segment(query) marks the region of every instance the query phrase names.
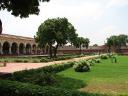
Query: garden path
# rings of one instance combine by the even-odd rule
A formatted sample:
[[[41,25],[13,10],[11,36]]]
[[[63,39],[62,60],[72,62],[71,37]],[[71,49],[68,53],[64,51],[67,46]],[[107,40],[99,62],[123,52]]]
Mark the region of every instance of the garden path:
[[[95,56],[88,56],[76,58],[66,60],[56,61],[44,63],[7,63],[5,67],[0,67],[0,76],[7,74],[9,74],[13,73],[17,71],[27,70],[32,69],[36,69],[42,67],[51,65],[55,64],[59,64],[71,61],[78,61],[82,59],[88,59],[98,57],[98,55],[93,55]]]

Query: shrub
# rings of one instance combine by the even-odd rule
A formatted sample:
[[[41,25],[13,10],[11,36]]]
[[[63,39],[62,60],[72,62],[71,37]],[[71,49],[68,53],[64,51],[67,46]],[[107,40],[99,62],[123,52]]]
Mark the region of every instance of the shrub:
[[[9,79],[14,81],[18,81],[22,82],[35,84],[43,86],[45,86],[53,84],[56,82],[56,76],[54,74],[50,73],[47,73],[41,72],[39,73],[35,73],[31,75],[29,74],[30,75],[26,74],[27,75],[23,74],[24,75],[17,74],[15,74],[11,77],[7,79]]]
[[[14,81],[4,80],[0,80],[0,92],[1,96],[93,96],[91,95],[86,94],[88,95],[85,94],[87,93],[83,93],[76,91],[68,90],[59,88],[51,87],[42,87],[40,86],[27,83],[22,83]]]
[[[76,72],[86,72],[90,70],[90,67],[87,61],[81,60],[81,61],[74,63],[76,64],[72,67],[74,68]]]
[[[41,57],[40,62],[49,62],[50,60],[46,58],[42,58]]]
[[[38,63],[39,61],[34,59],[32,62],[34,63]]]
[[[23,62],[23,61],[19,59],[15,59],[17,60],[14,60],[14,62]]]
[[[95,64],[95,63],[94,59],[90,59],[86,61],[88,62],[90,66],[94,66]]]
[[[34,75],[31,79],[32,83],[37,84],[43,86],[51,85],[55,83],[56,82],[56,78],[54,74],[41,72],[41,73]],[[29,78],[28,81],[29,83]]]
[[[27,60],[22,61],[25,63],[30,62]]]
[[[53,75],[49,75],[52,73],[56,73],[64,70],[68,68],[73,67],[71,66],[75,63],[71,62],[67,62],[69,63],[59,64],[57,64],[43,67],[38,69],[33,69],[20,71],[18,72],[14,72],[10,78],[7,79],[9,79],[18,81],[23,82],[33,82],[31,81],[35,79],[32,78],[38,78],[36,80],[39,82],[42,78],[45,79],[46,79],[48,74],[49,78],[54,81],[54,79]],[[42,74],[46,74],[44,76],[44,78]],[[40,77],[41,74],[42,77]]]
[[[101,61],[101,59],[94,59],[95,63],[100,63]]]
[[[106,55],[101,55],[101,57],[99,58],[104,59],[108,59],[108,56]]]

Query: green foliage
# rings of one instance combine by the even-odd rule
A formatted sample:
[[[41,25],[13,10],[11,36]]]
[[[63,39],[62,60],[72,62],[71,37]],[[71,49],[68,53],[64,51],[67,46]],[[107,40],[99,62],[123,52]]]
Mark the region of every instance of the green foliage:
[[[50,0],[1,0],[0,3],[0,10],[4,10],[7,9],[7,11],[11,12],[12,15],[16,16],[20,16],[22,18],[23,17],[27,17],[31,14],[35,14],[38,15],[40,10],[39,9],[39,3],[41,2],[48,1]]]
[[[126,46],[126,44],[128,41],[128,35],[127,35],[122,34],[117,36],[115,35],[111,36],[108,38],[107,39],[107,45],[109,48],[109,52],[111,52],[111,48],[114,47],[114,51],[116,52],[120,52],[120,50],[122,46]]]
[[[27,60],[22,61],[25,63],[30,62]]]
[[[108,56],[106,55],[101,55],[100,58],[103,59],[108,59]]]
[[[55,18],[53,19],[49,19],[45,21],[39,26],[38,31],[35,37],[36,42],[38,43],[40,47],[45,47],[47,44],[49,47],[50,52],[50,57],[52,57],[52,53],[54,52],[54,56],[56,57],[56,55],[58,47],[68,43],[68,42],[72,42],[72,38],[76,38],[77,35],[76,35],[74,26],[70,23],[69,24],[68,19],[64,18]]]
[[[95,59],[94,58],[95,63],[100,63],[101,61],[101,59],[97,59],[99,58]]]
[[[24,62],[20,59],[16,59],[16,60],[13,61],[15,62]]]
[[[42,83],[38,85],[42,85],[46,83],[47,84],[51,83],[52,82],[52,84],[55,80],[54,74],[53,76],[52,73],[56,73],[66,69],[72,67],[74,63],[72,62],[68,62],[68,63],[57,65],[58,64],[43,67],[38,69],[25,70],[17,72],[14,72],[11,77],[7,78],[9,79],[18,81],[23,82],[30,82],[36,84],[34,83],[39,84],[37,83],[41,81],[42,78]],[[50,80],[51,82],[49,82]]]
[[[95,60],[94,59],[91,59],[87,60],[87,61],[90,66],[94,66],[95,64]]]
[[[40,62],[49,62],[51,60],[46,58],[42,58],[41,57]]]
[[[39,61],[35,59],[34,58],[33,63],[39,63]]]
[[[50,85],[56,82],[56,79],[54,74],[50,73],[47,73],[41,72],[39,73],[35,73],[31,75],[29,74],[30,75],[26,74],[22,74],[24,75],[19,74],[15,74],[11,77],[7,79],[9,79],[14,81],[18,81],[28,83],[26,82],[39,85],[44,86]],[[22,77],[23,76],[25,77]]]
[[[82,93],[77,91],[68,90],[59,88],[51,87],[43,87],[35,85],[34,85],[27,83],[22,83],[14,81],[2,80],[0,80],[0,92],[1,96],[86,96],[86,93]]]
[[[85,72],[90,71],[90,67],[88,62],[84,60],[82,60],[80,61],[75,63],[73,67],[76,72]]]

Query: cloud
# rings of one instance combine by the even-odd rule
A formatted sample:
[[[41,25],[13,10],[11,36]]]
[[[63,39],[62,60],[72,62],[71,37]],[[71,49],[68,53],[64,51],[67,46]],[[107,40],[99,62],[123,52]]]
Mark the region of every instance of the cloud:
[[[70,4],[65,3],[67,4],[63,3],[66,0],[62,0],[59,2],[58,0],[58,3],[53,0],[54,1],[49,2],[51,3],[45,4],[47,3],[42,4],[41,9],[42,9],[40,15],[45,14],[45,16],[50,17],[48,18],[59,17],[65,17],[73,19],[86,19],[90,18],[94,20],[98,19],[101,15],[102,17],[103,11],[101,7],[101,4],[99,3],[89,2],[81,0],[78,4],[72,2],[71,4],[71,2],[72,0],[68,3]],[[45,13],[46,8],[47,10]],[[52,9],[52,14],[51,12]]]
[[[107,6],[107,8],[109,8],[113,6],[123,6],[128,5],[128,0],[110,0]]]

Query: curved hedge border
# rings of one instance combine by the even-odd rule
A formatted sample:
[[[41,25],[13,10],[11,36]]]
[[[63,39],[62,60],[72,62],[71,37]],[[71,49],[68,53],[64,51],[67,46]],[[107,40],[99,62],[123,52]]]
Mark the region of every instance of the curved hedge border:
[[[36,69],[24,70],[16,72],[15,72],[11,75],[15,76],[16,75],[21,75],[22,76],[31,74],[31,75],[35,73],[41,73],[39,72],[50,73],[56,73],[62,71],[71,67],[74,65],[74,62],[66,62],[68,63],[56,64],[47,66],[40,68]]]
[[[105,96],[107,95],[94,94],[84,93],[77,91],[63,89],[59,88],[47,87],[42,87],[40,86],[27,83],[23,83],[15,81],[4,80],[0,80],[0,95],[3,96]]]
[[[37,85],[33,85],[28,83],[22,83],[14,81],[2,80],[0,80],[0,95],[3,96],[83,96],[85,95],[80,95],[81,93],[77,91],[66,90],[64,89],[49,87],[41,87]]]

